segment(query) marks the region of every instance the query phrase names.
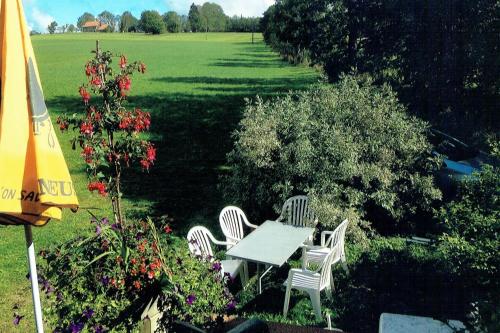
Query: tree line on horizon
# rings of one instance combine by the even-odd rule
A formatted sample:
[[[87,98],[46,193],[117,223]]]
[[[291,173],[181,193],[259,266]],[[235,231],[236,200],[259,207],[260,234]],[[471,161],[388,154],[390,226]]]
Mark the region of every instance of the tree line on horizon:
[[[252,17],[234,16],[230,17],[225,14],[221,6],[214,3],[206,2],[202,5],[197,5],[193,3],[190,7],[188,15],[181,15],[174,11],[168,11],[162,15],[157,10],[146,10],[142,12],[139,18],[135,17],[130,11],[126,11],[120,15],[116,15],[106,10],[96,16],[88,12],[83,13],[78,19],[76,25],[72,24],[65,24],[60,26],[56,21],[51,22],[47,28],[50,34],[83,31],[85,23],[96,21],[107,26],[102,32],[118,32],[122,33],[131,32],[141,32],[154,34],[188,32],[255,32],[260,31],[260,18],[256,17]],[[40,34],[36,31],[32,31],[31,34]]]

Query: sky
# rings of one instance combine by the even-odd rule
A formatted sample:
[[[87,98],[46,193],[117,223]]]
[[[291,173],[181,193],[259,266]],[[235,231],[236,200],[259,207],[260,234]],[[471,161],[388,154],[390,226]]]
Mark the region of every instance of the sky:
[[[23,0],[23,3],[28,23],[31,29],[41,32],[47,32],[47,27],[52,21],[56,21],[59,25],[70,24],[76,24],[78,17],[87,11],[97,16],[102,11],[107,10],[115,14],[121,14],[125,11],[131,11],[134,16],[139,17],[141,12],[145,10],[157,10],[162,14],[170,10],[176,11],[180,14],[187,14],[192,3],[199,4],[206,2],[205,0],[98,0]],[[268,7],[274,3],[274,0],[208,0],[212,2],[219,4],[227,15],[260,16]]]

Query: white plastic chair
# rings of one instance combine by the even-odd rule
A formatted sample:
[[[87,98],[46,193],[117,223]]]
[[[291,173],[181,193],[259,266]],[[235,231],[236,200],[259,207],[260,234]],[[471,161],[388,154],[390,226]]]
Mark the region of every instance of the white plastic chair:
[[[322,318],[321,311],[320,294],[322,290],[326,290],[327,295],[330,299],[332,297],[331,276],[331,263],[334,257],[335,248],[330,251],[316,270],[309,270],[304,268],[300,269],[291,269],[289,272],[287,281],[285,282],[286,286],[285,300],[284,302],[283,315],[285,318],[288,312],[291,288],[307,292],[309,294],[316,317],[319,322]],[[307,267],[307,262],[305,266]]]
[[[223,246],[234,245],[234,243],[216,240],[215,238],[208,229],[202,226],[195,226],[189,230],[187,236],[188,244],[190,252],[194,255],[205,257],[212,261],[214,255],[211,244],[212,243]],[[222,269],[221,274],[228,273],[232,279],[236,277],[239,274],[243,286],[245,286],[248,280],[248,278],[244,269],[243,260],[227,259],[225,260],[221,260]]]
[[[309,227],[315,227],[318,221],[314,213],[309,206],[309,200],[307,196],[301,195],[299,196],[295,196],[288,199],[284,203],[280,217],[278,219],[279,222],[296,226]]]
[[[348,224],[348,219],[346,219],[333,231],[323,231],[321,234],[321,246],[307,245],[305,249],[303,264],[314,262],[315,263],[321,263],[331,250],[336,249],[335,253],[333,255],[332,265],[333,265],[340,261],[344,269],[347,273],[349,272],[346,261],[345,250],[345,235]],[[332,280],[332,287],[333,285],[333,278]]]
[[[221,212],[219,216],[219,221],[221,228],[223,232],[226,237],[226,242],[236,243],[243,239],[244,235],[244,229],[243,224],[251,228],[256,229],[258,226],[250,223],[247,218],[243,211],[239,208],[234,206],[226,206]],[[228,250],[231,246],[233,245],[228,245]]]

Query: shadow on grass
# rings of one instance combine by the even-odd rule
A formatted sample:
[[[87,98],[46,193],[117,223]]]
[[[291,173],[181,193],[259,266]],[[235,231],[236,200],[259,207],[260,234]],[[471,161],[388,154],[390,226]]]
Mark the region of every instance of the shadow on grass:
[[[228,58],[222,59],[217,59],[218,61],[210,64],[210,66],[221,67],[233,67],[256,68],[279,68],[287,66],[287,64],[274,58],[270,59],[262,60],[258,58],[260,57],[255,57],[258,59],[243,60],[239,58],[233,59]]]
[[[334,311],[338,327],[350,332],[376,332],[380,315],[385,312],[432,317],[436,319],[453,319],[464,320],[472,295],[465,286],[464,281],[459,279],[452,273],[443,268],[443,263],[434,257],[430,248],[421,249],[411,246],[401,248],[393,248],[375,249],[363,254],[357,262],[349,267],[350,271],[349,276],[339,269],[334,272],[336,285],[333,300],[323,303]]]
[[[311,78],[280,78],[266,79],[244,78],[220,78],[201,76],[197,77],[166,77],[152,80],[168,84],[172,83],[203,84],[195,89],[195,94],[179,93],[151,94],[144,96],[130,96],[129,107],[138,106],[152,113],[152,126],[150,130],[153,142],[157,148],[157,161],[148,176],[138,169],[128,169],[124,175],[123,196],[133,202],[148,202],[151,206],[128,213],[133,217],[156,216],[168,215],[173,218],[176,231],[183,236],[191,226],[197,224],[216,225],[218,213],[224,205],[217,187],[219,176],[224,172],[226,155],[232,148],[231,133],[236,129],[247,97],[254,98],[257,93],[265,99],[290,90],[304,88],[311,82]],[[66,110],[81,110],[81,102],[79,98],[57,97],[46,102],[50,107],[60,112]]]

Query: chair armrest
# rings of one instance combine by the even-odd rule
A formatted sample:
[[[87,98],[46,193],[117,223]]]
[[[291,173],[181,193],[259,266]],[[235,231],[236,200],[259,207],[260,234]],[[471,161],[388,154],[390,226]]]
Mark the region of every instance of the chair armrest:
[[[326,240],[326,236],[330,236],[335,232],[333,231],[323,231],[321,234],[321,245],[322,247],[326,247],[326,243],[325,245]]]
[[[310,277],[316,277],[320,274],[318,274],[319,270],[317,271],[313,271],[305,269],[301,269],[295,268],[297,269],[291,269],[289,272],[289,279],[291,279],[294,275],[298,275]]]
[[[212,239],[213,243],[217,245],[225,246],[229,245],[233,246],[236,245],[236,242],[226,241],[221,241],[214,239]]]
[[[250,223],[250,222],[245,221],[245,224],[249,227],[254,229],[258,228],[258,226]]]

